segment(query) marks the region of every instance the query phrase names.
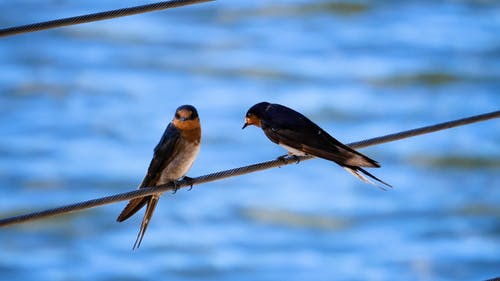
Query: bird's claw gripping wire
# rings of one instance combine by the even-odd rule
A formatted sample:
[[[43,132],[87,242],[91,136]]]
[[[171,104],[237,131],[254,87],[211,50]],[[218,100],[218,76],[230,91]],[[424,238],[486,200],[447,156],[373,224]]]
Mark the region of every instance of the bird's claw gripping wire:
[[[277,160],[281,160],[282,161],[286,164],[288,159],[292,159],[297,163],[295,164],[299,164],[300,162],[300,157],[292,154],[293,155],[286,154],[284,155],[282,155],[278,157],[277,156]]]
[[[285,163],[286,163],[286,159],[288,156],[288,154],[284,154],[286,155],[282,155],[276,158],[276,159],[284,162]]]
[[[183,182],[190,186],[191,187],[187,190],[190,191],[193,187],[194,183],[194,179],[190,177],[186,176],[185,175],[182,179],[182,181],[177,181],[179,180],[172,181],[173,187],[173,194],[177,194],[176,193],[180,188],[181,183]]]
[[[186,176],[185,175],[183,179],[185,183],[186,183],[191,187],[187,190],[190,191],[191,191],[193,187],[194,181],[194,179],[190,177]]]
[[[171,194],[177,194],[175,193],[179,190],[177,189],[180,189],[180,181],[176,180],[174,180],[173,182],[172,180],[173,188],[173,193]]]

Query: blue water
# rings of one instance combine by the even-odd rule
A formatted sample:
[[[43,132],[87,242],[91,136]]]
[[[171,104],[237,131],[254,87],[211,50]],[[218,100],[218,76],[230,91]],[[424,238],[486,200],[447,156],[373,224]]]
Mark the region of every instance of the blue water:
[[[500,3],[496,1],[251,1],[230,0],[4,38],[0,38],[0,217],[6,217],[132,190],[141,182],[154,148],[177,106],[187,103],[197,106],[203,125],[202,151],[188,175],[195,176],[276,158],[285,151],[268,141],[257,127],[241,130],[245,111],[255,103],[265,100],[285,104],[304,113],[340,140],[349,142],[500,109]],[[320,159],[202,185],[163,196],[139,251],[131,251],[143,214],[119,224],[114,221],[126,202],[0,229],[0,280],[482,280],[500,275],[500,120],[493,120],[361,150],[381,163],[383,168],[370,171],[396,188],[385,192],[357,180],[336,165]],[[5,27],[141,4],[137,1],[23,1],[0,1],[0,27]]]

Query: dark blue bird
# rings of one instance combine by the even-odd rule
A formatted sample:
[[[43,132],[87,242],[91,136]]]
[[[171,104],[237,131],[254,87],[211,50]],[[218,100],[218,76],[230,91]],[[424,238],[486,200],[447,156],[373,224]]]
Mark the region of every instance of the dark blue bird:
[[[365,182],[373,184],[382,189],[386,190],[374,183],[364,176],[365,175],[389,187],[390,185],[371,174],[361,167],[366,167],[377,168],[381,166],[375,161],[347,146],[338,141],[312,121],[300,113],[283,105],[264,102],[253,105],[247,112],[243,129],[249,125],[254,125],[261,128],[269,139],[275,143],[287,149],[289,155],[300,156],[309,155],[333,161],[361,180]]]

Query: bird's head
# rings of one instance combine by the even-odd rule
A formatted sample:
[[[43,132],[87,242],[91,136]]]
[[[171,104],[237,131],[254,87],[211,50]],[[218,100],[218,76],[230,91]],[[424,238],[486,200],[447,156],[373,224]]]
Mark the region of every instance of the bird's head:
[[[178,107],[175,114],[173,122],[175,127],[181,130],[189,130],[194,129],[200,126],[200,122],[199,118],[198,113],[195,107],[191,105],[183,105],[179,107]]]
[[[254,125],[258,127],[261,127],[261,120],[267,107],[270,105],[268,102],[262,102],[257,104],[256,104],[250,108],[247,112],[245,116],[245,122],[242,128],[243,129],[245,128],[249,125]]]

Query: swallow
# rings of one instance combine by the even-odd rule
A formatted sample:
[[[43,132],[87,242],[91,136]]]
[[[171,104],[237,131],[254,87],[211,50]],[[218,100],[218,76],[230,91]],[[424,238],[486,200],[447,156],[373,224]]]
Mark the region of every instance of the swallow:
[[[312,121],[300,113],[288,107],[278,104],[273,104],[266,102],[262,102],[252,106],[246,113],[243,129],[250,125],[260,127],[271,141],[287,149],[289,156],[304,156],[308,155],[317,157],[332,161],[339,165],[364,182],[372,184],[384,190],[386,190],[364,176],[365,175],[372,179],[389,187],[393,187],[360,167],[365,167],[376,168],[380,167],[379,163],[373,160],[338,141]]]
[[[191,179],[185,176],[195,160],[199,151],[201,140],[201,129],[199,117],[196,108],[190,105],[182,105],[176,109],[174,119],[170,122],[157,145],[154,149],[154,154],[146,174],[138,188],[152,187],[173,182],[175,183],[182,178],[187,179]],[[140,245],[159,199],[160,194],[131,199],[117,218],[117,222],[122,222],[130,217],[146,205],[146,209],[138,235],[134,244],[133,249],[137,249]]]

